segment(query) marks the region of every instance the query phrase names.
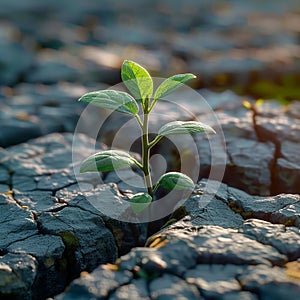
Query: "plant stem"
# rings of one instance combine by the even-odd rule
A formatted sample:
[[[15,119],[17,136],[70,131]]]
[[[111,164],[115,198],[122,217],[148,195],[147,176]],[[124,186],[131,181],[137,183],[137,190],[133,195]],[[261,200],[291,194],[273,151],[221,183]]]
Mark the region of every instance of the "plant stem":
[[[147,189],[148,193],[151,197],[153,196],[152,179],[151,179],[149,162],[150,156],[149,138],[148,133],[148,121],[149,114],[148,110],[149,102],[149,98],[145,99],[144,110],[144,114],[142,130],[142,162],[144,175],[144,179]]]
[[[141,129],[143,129],[143,124],[139,116],[140,115],[135,115],[135,117]]]
[[[154,145],[155,145],[161,140],[163,136],[157,136],[155,139],[148,144],[150,150]]]

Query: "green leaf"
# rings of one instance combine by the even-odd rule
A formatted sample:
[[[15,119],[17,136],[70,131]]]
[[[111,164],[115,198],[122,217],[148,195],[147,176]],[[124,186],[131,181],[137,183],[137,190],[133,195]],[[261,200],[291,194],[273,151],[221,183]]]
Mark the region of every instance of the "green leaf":
[[[101,91],[96,91],[88,93],[82,96],[78,101],[83,101],[104,108],[113,110],[124,113],[135,115],[138,113],[139,109],[138,105],[135,100],[132,96],[125,92],[110,90],[99,90]]]
[[[177,172],[170,172],[161,176],[158,181],[156,185],[156,189],[159,186],[161,186],[168,190],[186,190],[186,189],[190,190],[194,189],[194,183],[191,178],[184,174]]]
[[[152,200],[152,198],[149,194],[145,193],[137,193],[131,198],[130,199],[130,203],[132,210],[136,213],[138,213],[142,211],[148,206],[149,206]]]
[[[178,74],[170,77],[162,82],[157,89],[154,96],[154,100],[155,102],[160,98],[161,98],[171,93],[181,86],[186,82],[192,79],[196,78],[196,76],[190,73],[186,73],[188,74]]]
[[[152,96],[153,90],[153,83],[152,79],[147,70],[138,64],[132,61],[125,60],[122,65],[121,72],[121,77],[124,83],[128,89],[137,100],[143,103],[147,97],[149,100]]]
[[[211,127],[203,123],[194,121],[174,121],[169,123],[168,123],[161,127],[158,132],[158,136],[164,136],[174,134],[185,134],[204,133],[202,132],[209,133],[216,133]]]
[[[127,153],[123,151],[115,150],[108,150],[102,151],[97,153],[90,156],[82,162],[80,169],[80,173],[91,172],[100,172],[113,171],[113,170],[129,168],[137,163],[136,162],[135,159]]]

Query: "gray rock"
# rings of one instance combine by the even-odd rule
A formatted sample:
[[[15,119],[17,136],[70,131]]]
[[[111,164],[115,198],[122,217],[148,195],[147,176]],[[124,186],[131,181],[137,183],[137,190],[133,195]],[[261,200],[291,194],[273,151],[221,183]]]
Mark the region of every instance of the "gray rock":
[[[64,256],[65,247],[60,237],[47,235],[36,235],[12,244],[6,249],[11,253],[21,254],[24,253],[28,254],[35,258],[38,262],[37,273],[34,283],[30,290],[34,291],[35,297],[48,297],[58,292],[63,290],[67,283],[68,279],[68,274],[63,266],[68,258]]]
[[[293,225],[299,227],[299,199],[298,195],[288,194],[283,194],[271,197],[255,197],[251,200],[246,194],[244,197],[238,196],[239,192],[235,189],[230,189],[229,205],[236,211],[240,211],[240,212],[245,218],[253,217],[265,220],[270,220],[271,222],[284,224],[289,226]]]
[[[240,111],[244,110],[240,108],[243,99],[234,93],[230,90],[228,90],[219,93],[213,92],[207,89],[203,89],[199,90],[199,92],[204,98],[208,103],[211,108],[215,111],[219,111],[224,110],[228,113],[229,113],[238,108]],[[245,115],[252,116],[249,113]],[[241,121],[245,121],[244,119]],[[247,120],[249,120],[248,117]]]
[[[288,107],[286,111],[287,114],[292,116],[293,117],[300,119],[300,108],[299,101],[291,101],[288,106]]]
[[[296,202],[298,203],[293,204],[289,204],[280,209],[276,212],[271,215],[271,220],[272,222],[281,223],[285,224],[289,226],[291,225],[300,228],[300,201]]]
[[[9,179],[9,175],[8,171],[4,168],[1,168],[0,166],[0,182],[3,183],[7,183]]]
[[[42,135],[41,129],[39,127],[35,122],[25,121],[20,120],[16,119],[5,120],[1,119],[1,115],[0,117],[1,123],[1,127],[2,129],[0,135],[0,146],[5,147],[16,144],[24,142],[30,139],[35,138]]]
[[[276,163],[277,181],[278,179],[277,185],[277,189],[279,192],[294,193],[300,193],[299,185],[297,184],[300,179],[300,160],[297,154],[299,149],[299,143],[297,142],[283,141],[280,146],[280,155],[281,157],[277,159]]]
[[[29,211],[26,207],[22,207],[17,204],[11,197],[0,195],[0,205],[1,209],[0,220],[0,224],[2,224],[0,227],[0,249],[7,249],[8,246],[14,242],[22,240],[38,233],[37,225],[34,219],[33,213]]]
[[[234,109],[230,108],[226,110],[220,111],[216,111],[216,115],[224,133],[226,140],[229,141],[233,138],[242,138],[247,139],[256,140],[256,133],[254,128],[253,119],[253,115],[252,111],[246,109],[240,105]]]
[[[107,184],[99,185],[98,188],[94,189],[87,186],[87,190],[82,190],[82,184],[78,185],[73,185],[60,190],[56,194],[59,203],[67,204],[70,207],[76,207],[89,212],[102,218],[108,228],[112,229],[116,243],[117,243],[119,255],[125,254],[134,246],[143,246],[147,237],[147,228],[146,224],[140,223],[139,224],[138,219],[134,220],[132,214],[128,215],[128,220],[135,221],[136,225],[125,221],[127,211],[131,209],[122,202],[127,199],[122,196],[117,188],[116,184],[110,183],[112,184]],[[124,221],[120,220],[121,217]]]
[[[275,118],[270,118],[263,116],[256,116],[255,121],[256,119],[256,127],[258,131],[258,134],[261,139],[265,141],[272,141],[276,143],[280,143],[283,141],[287,140],[295,142],[298,142],[300,138],[300,120],[298,119],[292,118],[284,114],[278,116]]]
[[[0,184],[12,190],[10,196],[2,194],[0,198],[1,213],[0,218],[1,227],[0,244],[0,254],[13,253],[26,253],[36,258],[37,262],[36,277],[27,297],[49,297],[62,291],[68,282],[84,270],[91,271],[101,263],[114,262],[117,257],[118,253],[123,254],[129,251],[133,246],[142,245],[146,239],[146,226],[142,224],[133,224],[119,220],[120,214],[126,214],[126,207],[119,206],[122,201],[127,203],[128,198],[122,195],[115,184],[102,184],[101,175],[90,174],[78,176],[77,183],[73,169],[77,172],[79,164],[71,159],[73,153],[79,161],[89,153],[88,147],[92,144],[91,139],[79,134],[77,138],[77,148],[72,152],[72,134],[52,134],[17,146],[10,147],[2,151],[0,157],[2,180],[12,185]],[[114,213],[115,219],[99,210],[99,205],[93,206],[92,198],[97,200],[99,196],[101,208],[106,205],[109,210],[112,196],[117,202],[116,209]]]
[[[1,131],[0,138],[0,145],[5,147],[27,141],[27,140],[53,132],[73,132],[77,124],[78,119],[85,106],[83,103],[76,101],[80,96],[89,90],[78,84],[59,83],[48,86],[44,86],[20,84],[13,88],[14,93],[6,95],[1,102],[1,110],[0,117],[1,123],[5,129]],[[107,87],[104,84],[99,84],[105,88]]]
[[[23,241],[14,242],[7,248],[9,252],[16,253],[20,253],[25,252],[36,258],[40,262],[47,268],[53,267],[57,259],[61,259],[65,248],[61,238],[57,236],[43,235],[35,235],[27,238]]]
[[[281,144],[280,151],[280,155],[285,159],[299,166],[300,164],[300,159],[298,155],[297,155],[299,148],[299,144],[298,142],[284,141]]]
[[[122,259],[119,264],[119,268],[122,270],[128,270],[133,271],[137,267],[141,268],[150,277],[155,275],[159,275],[163,272],[171,273],[180,277],[186,272],[186,270],[196,265],[197,256],[197,252],[184,241],[178,241],[176,242],[171,242],[162,249],[157,251],[153,251],[153,249],[133,248],[130,253],[122,257]]]
[[[268,101],[264,101],[258,105],[254,103],[254,109],[256,114],[260,116],[263,116],[269,118],[273,118],[283,114],[286,109],[279,101],[273,100],[266,100]]]
[[[198,154],[197,152],[198,158],[195,154],[195,158],[199,160],[193,163],[197,168],[199,164],[199,179],[205,178],[209,178],[213,179],[217,181],[221,181],[223,177],[226,167],[230,159],[226,150],[226,146],[222,136],[217,135],[205,137],[206,136],[196,135],[195,140]]]
[[[187,222],[180,221],[172,225],[160,234],[161,240],[166,239],[173,244],[181,243],[183,238],[186,237],[189,242],[193,244],[198,253],[197,262],[204,264],[227,264],[229,263],[238,265],[249,264],[283,265],[287,260],[286,256],[282,255],[275,249],[270,246],[262,244],[249,238],[241,233],[238,233],[236,229],[226,229],[216,226],[199,226],[188,225]],[[168,248],[168,243],[166,247]]]
[[[145,299],[147,300],[150,299],[146,280],[141,278],[139,279],[134,279],[128,284],[122,286],[118,288],[115,292],[110,295],[108,299],[113,300],[121,299],[125,300],[130,299],[134,300]]]
[[[267,197],[253,196],[248,194],[241,190],[236,189],[212,180],[201,180],[196,186],[195,190],[198,195],[192,195],[191,199],[198,200],[194,203],[195,211],[199,208],[204,208],[203,213],[199,209],[200,217],[205,211],[205,206],[209,206],[211,201],[215,201],[214,198],[224,203],[233,211],[238,214],[237,221],[239,220],[239,215],[246,219],[253,218],[291,226],[299,227],[300,220],[299,205],[300,200],[298,194],[283,194]],[[210,220],[217,222],[222,221],[222,216],[217,214],[210,214],[216,216]],[[192,201],[188,200],[187,204],[187,209],[189,209],[189,205],[191,205]],[[236,222],[237,226],[242,223]],[[225,223],[223,222],[221,226],[223,227]],[[222,212],[225,213],[226,209]]]
[[[161,278],[155,279],[149,284],[150,295],[152,299],[158,300],[165,299],[171,300],[172,299],[200,299],[202,298],[196,287],[193,285],[188,284],[188,283],[179,277],[169,274],[164,274]]]
[[[173,299],[180,298],[192,299],[204,297],[210,299],[258,299],[258,297],[280,299],[290,287],[289,295],[295,296],[300,287],[298,283],[286,275],[283,265],[287,260],[286,256],[279,253],[277,249],[286,254],[291,259],[296,259],[298,235],[297,228],[288,228],[286,232],[283,225],[275,225],[257,220],[247,220],[239,231],[235,229],[226,229],[221,227],[209,225],[203,226],[194,226],[186,220],[182,220],[162,230],[148,240],[148,248],[134,248],[127,255],[120,257],[115,266],[106,266],[106,274],[95,278],[94,272],[84,276],[72,283],[69,291],[57,297],[57,299],[76,299],[81,295],[87,299],[92,298],[91,294],[100,297],[94,286],[103,286],[105,295],[111,283],[106,284],[107,277],[114,278],[123,274],[125,279],[130,274],[136,278],[140,278],[115,287],[110,295],[112,299],[122,299],[128,296],[131,290],[134,299],[139,298],[141,294],[147,298],[149,290],[151,299]],[[141,286],[137,286],[137,281],[141,281]],[[224,184],[221,189],[225,193]],[[276,293],[272,290],[274,286]]]
[[[224,228],[236,228],[243,224],[243,219],[240,214],[236,213],[229,208],[228,205],[221,201],[215,197],[207,198],[205,194],[201,194],[201,189],[196,189],[192,195],[184,202],[183,206],[189,214],[188,218],[184,219],[196,226],[205,225],[213,225],[220,226]]]
[[[31,294],[31,289],[33,285],[37,275],[37,262],[35,258],[29,255],[23,253],[21,254],[9,254],[11,253],[1,256],[0,257],[0,294],[1,298],[6,299],[11,298],[19,300],[28,300],[32,299]]]
[[[300,192],[299,182],[300,178],[300,165],[298,162],[291,159],[288,160],[283,158],[279,158],[276,163],[276,169],[278,181],[278,185],[276,188],[279,192],[294,193],[299,194]],[[293,156],[294,155],[298,152],[293,152]]]
[[[291,261],[296,260],[300,257],[300,229],[293,227],[285,227],[284,225],[274,224],[265,221],[254,219],[246,220],[241,228],[241,231],[249,236],[262,243],[267,245],[271,245],[275,248],[281,253],[287,256]]]
[[[73,166],[72,158],[73,153],[78,159],[82,159],[83,155],[82,148],[74,149],[72,154],[72,135],[68,134],[63,135],[53,134],[36,140],[28,144],[24,144],[10,148],[8,154],[2,158],[2,162],[5,167],[13,173],[12,180],[12,185],[14,190],[24,192],[39,190],[42,191],[50,191],[53,193],[65,187],[76,183],[76,179],[74,175],[73,167],[76,163]],[[86,143],[87,146],[92,142],[86,137],[79,135],[78,139],[82,144]],[[88,176],[81,176],[81,180],[89,181]],[[87,154],[91,151],[85,150]],[[79,169],[79,165],[75,167]]]
[[[40,215],[39,220],[40,232],[44,234],[49,234],[60,235],[68,249],[73,252],[75,259],[72,267],[77,270],[81,270],[85,269],[90,270],[96,267],[99,263],[112,262],[117,258],[117,250],[113,235],[106,227],[101,217],[80,209],[73,207],[67,207],[57,212],[49,213],[45,212]]]
[[[20,176],[18,176],[17,174],[12,176],[12,185],[16,190],[28,192],[26,191],[33,191],[37,189],[37,185],[34,177]]]
[[[238,105],[233,103],[233,108],[216,113],[226,139],[226,146],[224,145],[225,141],[217,143],[216,136],[209,137],[207,140],[201,136],[196,136],[197,146],[199,153],[200,169],[199,178],[208,178],[224,182],[232,186],[246,191],[251,194],[258,195],[269,195],[272,193],[273,179],[272,175],[276,148],[274,144],[270,142],[264,143],[257,141],[253,120],[252,112],[241,108],[241,104]],[[221,175],[225,172],[224,176]]]
[[[253,292],[258,294],[261,299],[286,299],[287,296],[291,299],[295,299],[298,297],[300,289],[300,285],[296,282],[287,277],[283,268],[273,267],[271,270],[265,266],[261,265],[262,266],[250,266],[244,271],[240,274],[237,275],[237,279],[240,283],[243,289],[244,290]]]
[[[243,292],[236,292],[228,293],[220,297],[220,299],[225,300],[257,300],[259,299],[258,296],[249,292],[241,291]]]
[[[224,182],[232,186],[246,191],[251,194],[264,196],[265,195],[270,195],[270,188],[272,183],[271,178],[271,166],[272,166],[275,154],[275,147],[273,143],[260,143],[255,141],[239,138],[237,139],[233,139],[227,143],[227,150],[230,161],[226,168],[226,174],[224,180]]]
[[[14,198],[21,206],[28,207],[29,210],[38,215],[42,213],[42,212],[55,211],[59,210],[65,206],[67,205],[64,203],[59,202],[58,198],[52,196],[52,192],[50,191],[40,191],[24,192],[20,192],[15,190],[14,193]]]
[[[128,284],[133,280],[133,275],[129,271],[121,272],[116,271],[112,271],[108,268],[104,266],[100,266],[90,274],[86,273],[83,273],[80,278],[73,281],[69,288],[65,293],[55,297],[55,300],[78,300],[83,298],[86,299],[93,299],[95,298],[104,299],[107,297],[120,286],[125,286],[123,285]],[[101,280],[101,285],[99,285],[99,280]]]
[[[30,69],[33,63],[33,53],[29,50],[17,43],[13,44],[13,43],[8,44],[2,42],[0,46],[0,63],[2,67],[2,71],[0,77],[0,82],[4,85],[10,85],[14,84],[19,81],[20,76]]]
[[[278,223],[287,224],[294,224],[294,220],[295,214],[293,218],[279,218],[279,211],[289,205],[293,205],[299,203],[299,196],[292,194],[282,194],[270,197],[251,196],[237,189],[233,188],[229,188],[227,197],[223,200],[235,211],[240,213],[243,217],[248,218],[256,218],[274,222],[276,219]]]
[[[228,264],[224,265],[212,265],[200,264],[202,265],[197,265],[197,267],[187,271],[184,276],[185,280],[189,283],[195,285],[199,289],[201,294],[206,298],[220,299],[227,294],[240,291],[240,286],[239,282],[235,278],[235,277],[239,270],[243,270],[245,266],[237,266]]]
[[[50,84],[55,83],[58,81],[74,81],[78,76],[78,71],[64,63],[52,61],[42,61],[36,68],[35,70],[29,73],[28,74],[25,79],[27,82],[34,83],[43,83]]]
[[[9,186],[4,184],[0,184],[0,193],[8,193],[10,190]]]
[[[196,60],[190,60],[190,63],[187,68],[193,72],[197,72],[200,74],[206,74],[207,77],[212,79],[216,78],[216,82],[218,79],[218,74],[222,74],[221,85],[224,77],[230,82],[235,79],[233,78],[238,78],[240,82],[244,83],[247,82],[249,74],[258,72],[262,72],[266,67],[265,63],[254,58],[244,58],[241,64],[241,60],[233,58],[227,57],[226,59],[215,56],[216,59],[212,61],[200,61],[199,58]],[[223,75],[227,75],[226,77]]]

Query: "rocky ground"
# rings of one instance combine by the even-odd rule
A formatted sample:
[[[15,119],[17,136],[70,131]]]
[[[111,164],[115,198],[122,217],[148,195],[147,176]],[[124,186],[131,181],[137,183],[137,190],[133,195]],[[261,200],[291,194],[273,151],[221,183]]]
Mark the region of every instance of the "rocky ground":
[[[235,1],[140,1],[52,0],[32,1],[0,0],[0,126],[0,299],[11,299],[141,299],[297,299],[300,292],[300,161],[299,154],[300,126],[299,51],[300,33],[300,8],[298,0],[241,2]],[[153,133],[167,121],[195,119],[208,123],[216,129],[217,135],[210,137],[196,136],[192,139],[166,140],[153,151],[164,155],[164,159],[156,155],[153,161],[153,176],[157,178],[164,169],[180,169],[192,176],[199,183],[186,202],[177,204],[178,209],[170,216],[153,225],[151,238],[147,237],[147,226],[137,218],[126,223],[129,213],[128,196],[141,188],[131,185],[138,179],[125,170],[120,179],[116,173],[77,175],[80,161],[95,150],[115,146],[123,147],[129,141],[133,143],[131,150],[139,152],[134,127],[129,123],[126,134],[121,127],[129,120],[118,113],[108,116],[107,111],[89,110],[86,124],[75,130],[85,106],[75,100],[87,91],[106,88],[120,81],[120,65],[124,59],[132,59],[144,65],[153,75],[162,77],[181,72],[194,72],[198,78],[192,83],[195,93],[183,89],[157,106],[149,126]],[[108,215],[102,212],[114,208],[115,215]],[[101,128],[96,145],[94,131]],[[76,147],[72,144],[74,131],[76,135]],[[99,120],[103,122],[99,128],[95,125]]]

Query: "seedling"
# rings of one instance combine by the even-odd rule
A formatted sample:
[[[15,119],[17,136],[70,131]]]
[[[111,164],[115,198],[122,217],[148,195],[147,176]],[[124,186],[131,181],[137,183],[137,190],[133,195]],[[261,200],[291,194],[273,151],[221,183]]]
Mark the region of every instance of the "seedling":
[[[142,144],[141,163],[127,152],[118,150],[108,150],[99,152],[90,156],[82,162],[80,169],[80,173],[91,172],[102,172],[128,168],[135,166],[143,171],[145,185],[147,192],[138,193],[131,197],[130,202],[132,210],[136,213],[143,211],[152,202],[159,187],[169,190],[191,190],[195,187],[192,179],[186,175],[178,172],[169,172],[161,176],[154,186],[151,178],[149,161],[151,148],[159,142],[164,136],[178,134],[215,133],[215,131],[209,126],[200,122],[190,121],[173,121],[164,125],[159,129],[156,137],[150,141],[148,132],[149,116],[155,105],[159,100],[173,92],[189,80],[197,77],[191,73],[174,75],[163,81],[158,87],[154,93],[153,88],[153,81],[147,70],[133,61],[125,60],[122,65],[121,72],[121,78],[127,88],[131,94],[125,92],[112,90],[103,90],[90,92],[82,96],[79,100],[107,109],[113,110],[130,115],[136,119],[137,123],[141,130],[141,146]],[[141,108],[142,113],[138,114]]]

